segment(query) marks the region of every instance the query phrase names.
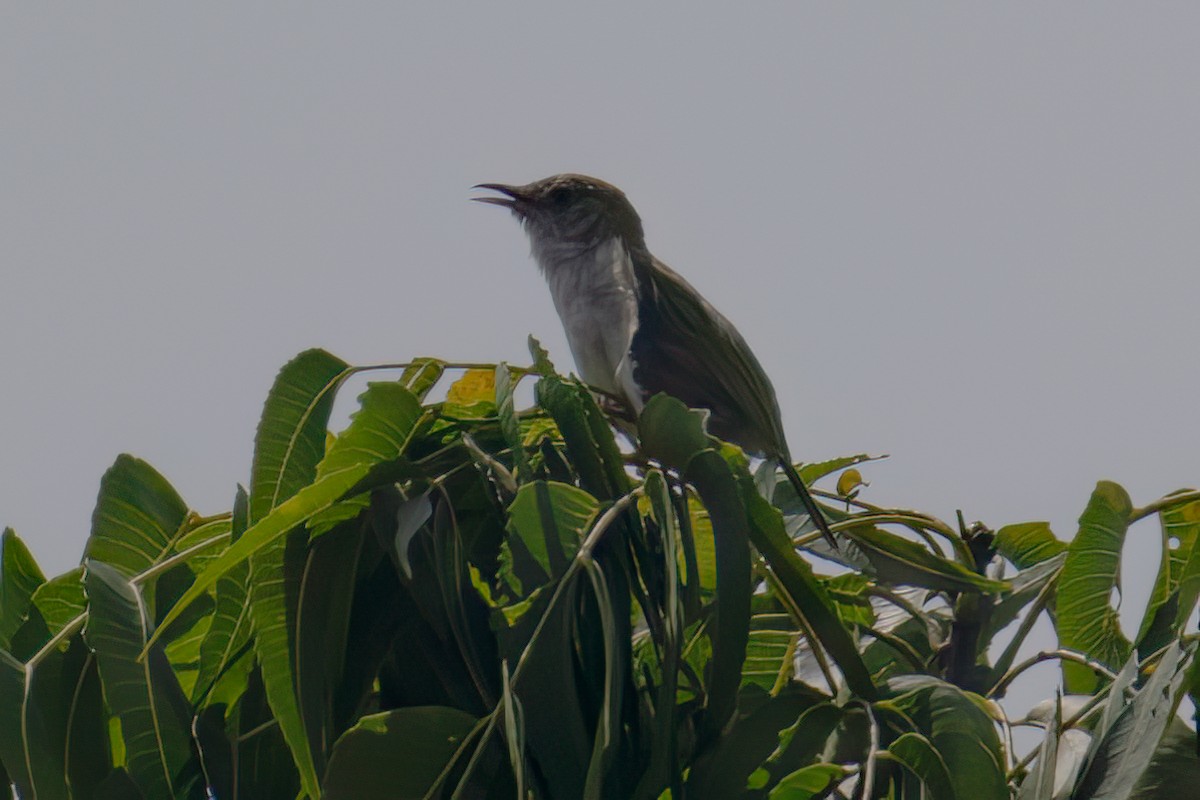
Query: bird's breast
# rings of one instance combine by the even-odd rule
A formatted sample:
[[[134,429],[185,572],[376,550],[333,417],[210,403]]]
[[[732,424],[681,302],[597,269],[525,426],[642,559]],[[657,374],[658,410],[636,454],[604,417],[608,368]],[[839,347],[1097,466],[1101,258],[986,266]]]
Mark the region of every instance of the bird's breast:
[[[632,363],[629,357],[630,346],[637,327],[637,298],[636,281],[629,252],[618,237],[581,253],[545,258],[550,253],[534,253],[545,275],[580,376],[585,382],[608,393],[623,397],[636,409],[640,409],[641,397],[632,376]]]

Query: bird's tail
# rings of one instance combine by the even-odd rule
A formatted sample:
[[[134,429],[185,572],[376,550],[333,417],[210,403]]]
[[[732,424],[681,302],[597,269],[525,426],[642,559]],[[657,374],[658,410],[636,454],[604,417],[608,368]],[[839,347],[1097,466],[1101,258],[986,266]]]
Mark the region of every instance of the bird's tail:
[[[790,459],[781,457],[778,461],[797,495],[816,526],[821,532],[827,542],[837,551],[838,545],[823,513],[811,495]]]

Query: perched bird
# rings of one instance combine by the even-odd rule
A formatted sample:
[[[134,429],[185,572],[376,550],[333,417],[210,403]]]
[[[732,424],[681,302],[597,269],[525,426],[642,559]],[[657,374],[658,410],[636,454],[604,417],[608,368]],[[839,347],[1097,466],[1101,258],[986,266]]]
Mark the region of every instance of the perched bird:
[[[708,432],[780,464],[811,517],[833,547],[837,547],[828,524],[792,464],[774,389],[758,360],[736,328],[680,276],[652,255],[646,246],[641,220],[623,192],[611,184],[581,174],[560,174],[522,186],[491,183],[474,186],[502,194],[472,199],[509,208],[524,226],[531,243],[532,254],[547,281],[581,378],[593,388],[622,401],[637,414],[651,396],[663,391],[691,407],[709,410]]]

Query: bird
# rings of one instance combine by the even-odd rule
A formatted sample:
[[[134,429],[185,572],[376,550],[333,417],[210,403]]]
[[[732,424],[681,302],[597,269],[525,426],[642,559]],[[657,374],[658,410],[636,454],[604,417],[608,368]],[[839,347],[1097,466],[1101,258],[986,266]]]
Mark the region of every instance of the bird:
[[[522,185],[483,183],[472,188],[497,193],[471,199],[508,208],[523,226],[530,242],[532,256],[546,280],[581,379],[599,393],[622,402],[637,415],[651,396],[664,392],[693,408],[707,410],[707,431],[712,435],[779,464],[815,525],[834,549],[838,548],[829,525],[795,468],[784,433],[780,408],[772,383],[748,344],[732,323],[680,275],[651,254],[646,244],[641,219],[626,195],[614,185],[587,175],[566,173]]]

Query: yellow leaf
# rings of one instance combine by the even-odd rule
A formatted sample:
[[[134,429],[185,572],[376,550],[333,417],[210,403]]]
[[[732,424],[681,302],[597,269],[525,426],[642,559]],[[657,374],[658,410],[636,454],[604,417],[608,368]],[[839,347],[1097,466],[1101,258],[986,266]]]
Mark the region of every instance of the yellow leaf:
[[[869,485],[862,478],[861,473],[856,469],[851,468],[844,471],[839,477],[837,484],[837,492],[840,497],[851,497],[856,494],[859,487]]]
[[[457,406],[466,406],[482,402],[495,402],[495,387],[494,370],[486,369],[472,369],[467,371],[450,386],[446,399],[448,403]]]

